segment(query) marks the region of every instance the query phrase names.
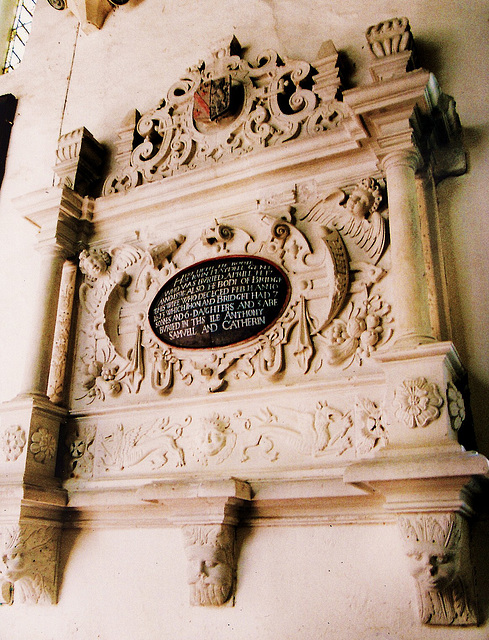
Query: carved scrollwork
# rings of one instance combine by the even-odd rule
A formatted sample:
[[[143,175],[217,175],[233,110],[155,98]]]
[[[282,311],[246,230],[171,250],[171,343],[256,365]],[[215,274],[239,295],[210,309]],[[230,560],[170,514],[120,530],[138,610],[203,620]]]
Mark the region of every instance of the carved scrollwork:
[[[80,265],[86,277],[80,289],[81,306],[85,316],[83,336],[79,341],[78,384],[81,389],[77,396],[89,403],[114,399],[125,392],[139,393],[148,377],[153,390],[159,393],[170,393],[176,384],[197,385],[212,393],[226,388],[231,381],[248,379],[257,373],[272,378],[282,374],[287,362],[293,359],[302,373],[307,373],[317,350],[317,335],[336,313],[343,303],[348,288],[348,263],[344,246],[338,232],[334,229],[324,231],[312,240],[289,219],[278,219],[270,215],[256,214],[250,229],[217,222],[195,237],[179,238],[152,245],[139,233],[135,242],[108,250],[91,248],[82,255]],[[195,332],[196,322],[203,332],[213,332],[216,318],[222,323],[221,331],[257,325],[256,338],[233,342],[220,348],[188,350],[179,347],[177,338]],[[149,321],[150,304],[165,283],[176,276],[189,285],[180,294],[174,293],[161,313],[170,337],[175,336],[175,344],[164,342]],[[280,313],[275,323],[260,317],[273,302]],[[233,264],[243,264],[237,272],[229,271],[232,263],[217,262],[222,254],[230,254]],[[181,276],[194,264],[204,264],[202,275]],[[276,303],[273,282],[281,282],[283,303]],[[218,289],[209,288],[209,278],[220,278]],[[254,270],[248,270],[247,256],[254,260]],[[258,330],[268,321],[264,331]]]
[[[162,104],[142,116],[137,124],[137,134],[144,139],[132,152],[129,165],[119,168],[106,180],[104,194],[123,191],[145,182],[151,182],[210,163],[248,153],[260,148],[276,145],[295,138],[321,134],[339,126],[349,113],[345,104],[335,99],[338,86],[337,72],[327,79],[319,74],[307,62],[282,58],[272,50],[264,51],[253,64],[240,57],[240,47],[235,38],[230,46],[214,52],[212,62],[189,69],[187,75],[172,86]]]

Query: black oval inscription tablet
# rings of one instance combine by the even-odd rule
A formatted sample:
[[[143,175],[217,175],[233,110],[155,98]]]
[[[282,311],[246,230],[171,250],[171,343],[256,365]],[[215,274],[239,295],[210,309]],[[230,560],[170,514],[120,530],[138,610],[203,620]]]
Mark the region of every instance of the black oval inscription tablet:
[[[179,272],[165,283],[154,299],[149,310],[149,322],[154,332],[161,340],[169,345],[181,348],[202,349],[228,346],[253,338],[267,330],[284,311],[290,297],[290,287],[288,279],[284,272],[274,264],[262,258],[242,256],[213,259],[198,263]]]

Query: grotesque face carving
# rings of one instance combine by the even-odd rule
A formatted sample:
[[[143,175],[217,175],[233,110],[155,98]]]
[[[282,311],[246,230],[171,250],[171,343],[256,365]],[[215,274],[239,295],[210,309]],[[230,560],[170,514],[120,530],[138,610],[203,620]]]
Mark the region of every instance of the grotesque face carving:
[[[20,544],[6,550],[2,556],[3,567],[2,572],[3,576],[8,580],[14,582],[23,576],[26,570],[26,562],[24,549]]]
[[[427,591],[436,590],[443,590],[450,586],[461,573],[461,550],[460,541],[462,533],[462,520],[454,514],[437,516],[427,515],[416,517],[401,517],[400,522],[401,529],[405,534],[406,550],[411,574],[416,580],[420,588]]]
[[[231,594],[233,570],[227,563],[223,550],[212,546],[204,545],[194,545],[189,553],[188,581],[191,588],[191,605],[211,605],[218,606],[224,604],[229,598]]]
[[[411,575],[415,578],[422,587],[429,590],[439,590],[447,588],[452,583],[459,572],[459,555],[456,551],[444,548],[443,546],[435,543],[423,543],[419,542],[414,546],[408,550],[407,554],[409,559]]]
[[[186,527],[184,532],[186,537],[188,564],[188,582],[191,588],[190,601],[192,605],[203,606],[219,606],[225,603],[232,596],[234,569],[233,538],[231,528],[224,526],[216,526]]]

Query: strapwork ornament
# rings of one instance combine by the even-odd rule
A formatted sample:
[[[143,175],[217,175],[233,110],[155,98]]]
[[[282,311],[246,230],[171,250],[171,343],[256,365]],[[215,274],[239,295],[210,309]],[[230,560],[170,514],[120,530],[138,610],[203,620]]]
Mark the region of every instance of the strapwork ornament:
[[[140,184],[156,181],[172,175],[298,138],[317,135],[337,127],[343,121],[347,106],[335,98],[340,83],[335,63],[333,73],[318,71],[307,62],[280,57],[276,52],[267,49],[253,64],[243,59],[238,41],[234,38],[230,45],[215,51],[209,64],[203,63],[189,69],[188,74],[171,87],[166,97],[159,106],[143,115],[137,125],[137,136],[143,141],[132,150],[129,165],[121,167],[108,177],[104,189],[105,195],[127,190]],[[316,67],[321,70],[323,66],[320,59]]]

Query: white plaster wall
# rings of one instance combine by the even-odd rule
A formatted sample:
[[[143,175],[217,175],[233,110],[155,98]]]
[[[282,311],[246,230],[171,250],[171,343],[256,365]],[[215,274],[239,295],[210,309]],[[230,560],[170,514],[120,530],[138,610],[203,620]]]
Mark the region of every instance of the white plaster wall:
[[[342,640],[356,638],[363,640],[487,640],[487,628],[472,629],[423,627],[413,616],[414,589],[403,563],[398,561],[402,551],[394,525],[378,525],[319,527],[269,527],[240,531],[241,548],[236,603],[234,607],[210,608],[189,607],[185,576],[186,564],[180,532],[176,530],[121,530],[70,532],[64,537],[64,573],[57,607],[2,607],[0,638],[7,640],[79,640],[215,640],[219,638],[238,640]]]
[[[103,143],[111,146],[118,126],[132,107],[143,112],[157,103],[188,66],[207,56],[212,44],[235,33],[253,56],[269,46],[288,56],[314,60],[322,41],[330,39],[358,65],[352,80],[363,78],[359,59],[366,55],[363,33],[370,24],[408,13],[423,64],[435,72],[444,90],[456,98],[470,154],[469,174],[443,182],[439,189],[456,345],[470,370],[479,449],[489,454],[486,401],[489,394],[488,283],[489,209],[488,201],[489,113],[486,80],[489,76],[489,35],[485,0],[459,1],[413,0],[409,3],[379,0],[314,0],[135,0],[111,13],[103,29],[88,36],[80,32],[70,12],[57,12],[40,0],[24,62],[15,73],[0,77],[0,94],[13,92],[20,100],[12,135],[6,174],[0,193],[0,401],[14,397],[20,388],[31,311],[36,290],[37,260],[31,250],[36,231],[20,219],[14,204],[17,196],[53,185],[52,168],[58,136],[84,125]],[[236,606],[215,610],[189,608],[183,549],[178,530],[66,531],[60,603],[54,608],[0,607],[0,640],[135,639],[305,639],[488,640],[489,627],[458,629],[421,627],[412,611],[413,589],[394,526],[390,525],[261,528],[239,532],[242,539]],[[487,573],[488,530],[477,530],[474,542],[482,594],[489,592]],[[487,611],[487,596],[481,603]]]

